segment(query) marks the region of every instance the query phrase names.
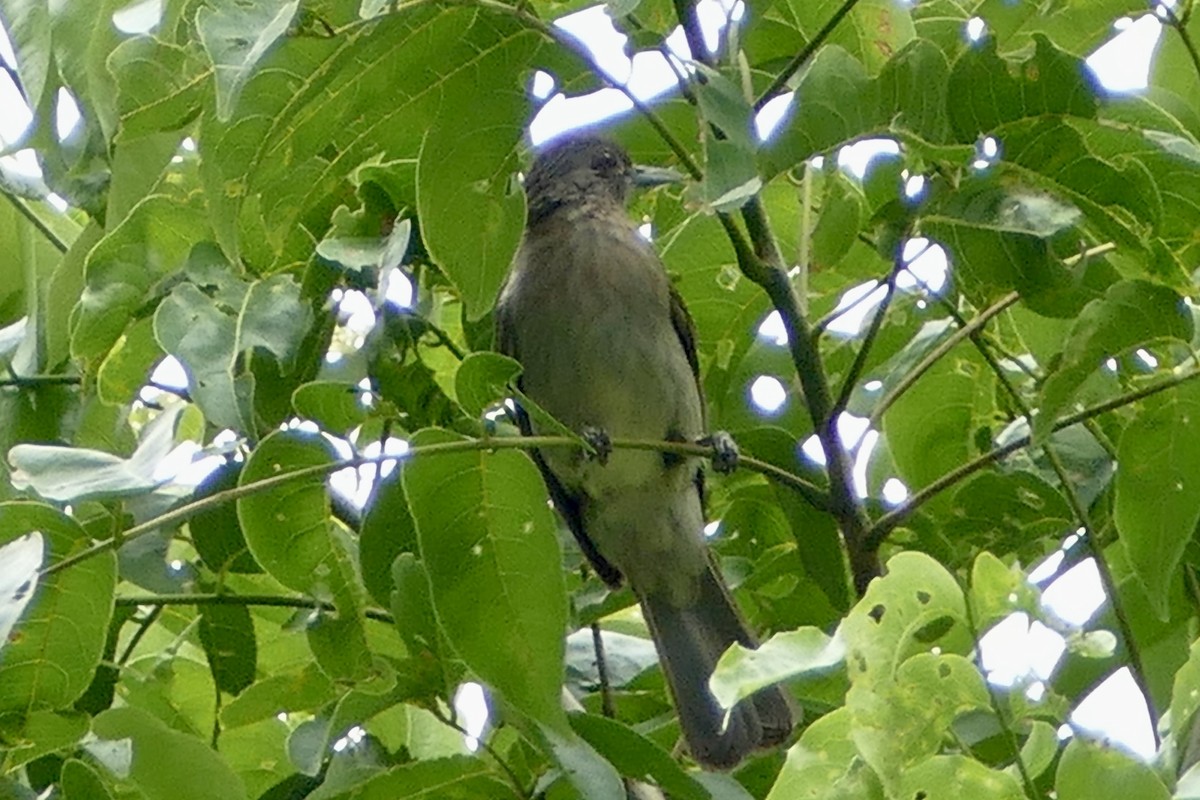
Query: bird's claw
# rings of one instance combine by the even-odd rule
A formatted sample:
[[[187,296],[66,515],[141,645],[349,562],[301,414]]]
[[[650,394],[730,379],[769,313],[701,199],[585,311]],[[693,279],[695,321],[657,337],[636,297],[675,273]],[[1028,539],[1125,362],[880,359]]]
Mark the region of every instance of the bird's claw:
[[[716,431],[700,439],[697,443],[712,448],[711,460],[714,470],[721,474],[730,474],[737,468],[740,455],[738,447],[731,435],[724,431]]]
[[[588,460],[594,460],[602,465],[606,465],[613,448],[610,437],[606,431],[600,428],[588,426],[580,431],[580,436],[592,450],[584,455]]]

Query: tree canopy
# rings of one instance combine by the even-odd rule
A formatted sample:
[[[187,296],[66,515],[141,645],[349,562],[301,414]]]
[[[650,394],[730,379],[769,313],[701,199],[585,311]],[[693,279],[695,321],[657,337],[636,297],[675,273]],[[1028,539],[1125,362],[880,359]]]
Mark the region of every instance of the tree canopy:
[[[86,799],[619,798],[822,798],[1015,800],[1198,797],[1200,649],[1193,646],[1200,612],[1200,402],[1195,275],[1200,263],[1200,21],[1195,0],[752,0],[732,6],[713,50],[689,0],[613,0],[605,8],[633,53],[667,52],[665,39],[680,27],[693,57],[667,57],[680,85],[651,103],[635,96],[554,20],[587,6],[574,0],[168,0],[133,10],[125,0],[65,3],[0,0],[0,17],[16,56],[5,72],[33,114],[27,132],[7,149],[35,155],[41,177],[0,170],[0,797]],[[492,351],[491,309],[525,225],[519,174],[529,158],[528,124],[543,101],[530,90],[538,70],[568,97],[616,88],[634,109],[602,127],[643,163],[676,167],[689,181],[640,194],[633,202],[693,316],[711,427],[732,432],[743,453],[740,470],[708,481],[713,547],[763,648],[727,652],[710,685],[725,704],[782,679],[805,714],[787,751],[763,753],[727,775],[702,772],[687,757],[634,597],[600,582],[551,510],[525,440],[500,412],[520,366]],[[1150,712],[1158,755],[1149,763],[1069,723],[1076,707],[1115,674],[1129,675]],[[1151,15],[1163,26],[1144,92],[1108,94],[1083,62],[1126,19]],[[1066,651],[1048,673],[989,681],[979,641],[1013,615],[1061,635]],[[1094,564],[1106,602],[1083,626],[1065,623],[1040,593],[1077,564]],[[475,682],[485,687],[490,724],[471,747],[454,697]],[[858,177],[837,165],[842,148],[871,139],[894,143]],[[748,399],[764,375],[782,388],[779,405],[765,412]],[[755,129],[760,111],[791,96],[780,124],[764,141]],[[614,445],[707,455],[700,444],[614,440]],[[949,264],[937,281],[907,267],[932,250]],[[212,469],[196,487],[179,474],[181,457]],[[164,358],[183,367],[186,386],[155,378]],[[129,33],[128,16],[158,10],[156,23]],[[582,447],[565,429],[538,447]]]

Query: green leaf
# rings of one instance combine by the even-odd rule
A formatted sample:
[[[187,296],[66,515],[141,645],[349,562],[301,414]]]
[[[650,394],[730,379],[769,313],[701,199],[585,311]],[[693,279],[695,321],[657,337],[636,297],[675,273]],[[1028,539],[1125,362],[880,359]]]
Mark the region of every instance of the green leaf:
[[[1102,365],[1105,359],[1116,357],[1135,346],[1162,339],[1176,339],[1187,343],[1193,337],[1193,320],[1181,297],[1169,288],[1144,281],[1121,281],[1108,289],[1104,297],[1088,304],[1073,324],[1057,368],[1044,380],[1039,413],[1033,420],[1034,441],[1044,440],[1062,413],[1066,411],[1082,383]]]
[[[798,630],[776,633],[757,648],[751,649],[734,642],[721,657],[709,681],[709,686],[714,696],[723,708],[730,709],[740,701],[771,685],[801,677],[820,676],[835,670],[845,662],[845,644],[837,637],[831,638],[817,628],[805,627]]]
[[[199,637],[207,657],[216,687],[221,691],[236,695],[253,683],[257,667],[257,647],[253,625],[248,608],[243,605],[229,605],[205,604],[200,607]]]
[[[749,16],[743,40],[752,65],[766,69],[780,67],[808,44],[838,11],[841,5],[837,0],[789,0],[769,4],[760,12]],[[904,47],[915,33],[910,8],[885,0],[861,0],[840,24],[833,29],[828,39],[831,44],[844,49],[866,65],[872,74],[877,73],[887,60]]]
[[[216,84],[217,112],[220,119],[229,120],[244,86],[270,47],[286,33],[299,5],[298,0],[271,0],[250,4],[228,2],[201,7],[196,14],[196,29],[213,66]]]
[[[455,375],[455,393],[459,402],[470,416],[477,418],[486,410],[510,394],[510,384],[515,385],[515,379],[522,369],[517,361],[497,353],[477,352],[468,355],[463,361]]]
[[[641,780],[650,779],[671,797],[681,800],[709,800],[710,794],[672,758],[670,754],[655,743],[618,721],[590,714],[571,714],[570,721],[573,729],[614,765],[623,776]]]
[[[175,426],[184,407],[176,406],[161,414],[145,427],[137,449],[128,460],[104,451],[84,448],[23,444],[12,448],[7,456],[14,469],[12,479],[14,486],[20,490],[31,489],[46,499],[61,502],[78,502],[90,499],[107,499],[147,494],[165,481],[154,474],[162,461],[175,446]]]
[[[152,715],[135,708],[116,708],[105,712],[94,719],[93,731],[100,741],[89,748],[107,745],[125,753],[128,760],[129,779],[151,800],[237,800],[247,798],[244,786],[225,761],[198,738],[173,730]],[[204,775],[204,780],[195,780],[196,775]]]
[[[417,171],[418,205],[423,239],[431,254],[458,289],[469,320],[478,320],[491,308],[520,242],[523,229],[525,202],[513,179],[517,166],[514,149],[522,133],[516,121],[523,118],[527,102],[525,94],[506,67],[512,62],[525,63],[538,46],[534,37],[518,35],[485,53],[466,75],[447,83],[442,106],[421,147]],[[488,96],[488,103],[479,103],[480,94]]]
[[[1080,56],[1091,53],[1095,47],[1113,36],[1113,21],[1123,16],[1135,16],[1147,10],[1147,6],[1139,0],[1090,0],[1039,6],[1031,3],[1011,3],[1006,0],[985,0],[972,11],[986,22],[989,33],[995,36],[1005,51],[1018,51],[1029,47],[1031,36],[1045,34],[1059,46]]]
[[[818,50],[796,91],[788,117],[781,123],[778,132],[763,148],[764,178],[769,178],[793,165],[867,132],[881,124],[878,84],[869,79],[861,62],[839,47],[831,45]]]
[[[337,610],[336,615],[322,615],[309,629],[310,644],[323,668],[336,677],[363,677],[371,664],[362,624],[360,591],[349,549],[350,543],[338,533],[331,520],[325,486],[326,469],[314,470],[332,462],[331,448],[322,439],[293,431],[280,431],[265,438],[247,460],[238,483],[241,487],[288,472],[309,469],[308,477],[286,481],[272,489],[247,495],[237,500],[239,520],[252,555],[270,575],[289,588],[316,599],[333,602]]]
[[[133,323],[117,340],[108,354],[101,363],[97,375],[97,393],[103,402],[115,405],[131,404],[149,379],[151,368],[160,361],[164,353],[154,336],[152,319],[144,318]]]
[[[990,699],[982,674],[971,660],[956,654],[919,653],[900,664],[892,680],[859,682],[856,678],[847,696],[846,706],[851,712],[854,724],[853,738],[862,756],[888,787],[907,786],[919,764],[938,754],[941,743],[950,733],[950,726],[958,716],[970,711],[991,710]],[[992,780],[1004,786],[1013,780],[1007,775],[995,772]]]
[[[199,115],[202,104],[209,94],[206,79],[208,66],[196,48],[167,42],[157,37],[138,36],[124,40],[109,56],[108,65],[118,86],[117,103],[121,126],[120,136],[123,141],[162,131],[175,131],[181,129]],[[218,93],[221,80],[218,72]]]
[[[293,394],[291,403],[299,415],[316,422],[327,432],[344,435],[365,421],[367,417],[367,410],[362,401],[363,389],[353,384],[334,381],[315,381],[300,385]]]
[[[1114,749],[1086,741],[1076,737],[1067,746],[1060,761],[1056,775],[1055,788],[1058,800],[1124,800],[1135,797],[1141,800],[1167,800],[1171,794],[1150,766]]]
[[[1167,619],[1169,589],[1179,578],[1177,572],[1180,561],[1200,518],[1200,385],[1186,383],[1150,401],[1147,408],[1130,422],[1120,438],[1114,518],[1132,567],[1145,586],[1152,606],[1162,619]]]
[[[979,136],[990,134],[1003,123],[1027,117],[1056,114],[1088,118],[1096,116],[1098,105],[1097,89],[1081,60],[1058,49],[1045,36],[1035,36],[1036,50],[1033,56],[1021,64],[1018,75],[1014,76],[1010,67],[997,53],[996,40],[990,38],[978,45],[965,50],[952,68],[947,85],[948,97],[955,99],[948,106],[950,123],[958,142],[974,142]]]
[[[566,725],[560,701],[567,608],[559,549],[540,474],[525,454],[512,451],[469,452],[416,455],[402,466],[402,480],[416,526],[421,556],[428,573],[433,602],[439,623],[450,643],[477,675],[532,718],[563,731]],[[460,436],[429,428],[412,437],[413,448],[465,441]]]
[[[883,432],[900,477],[913,490],[926,486],[975,454],[974,430],[986,419],[984,403],[990,403],[991,374],[972,346],[963,343],[941,358],[895,401],[882,417]]]
[[[206,215],[198,197],[190,198],[187,205],[165,195],[150,195],[137,204],[126,217],[88,252],[84,268],[86,284],[71,315],[71,355],[86,360],[103,357],[138,313],[149,298],[156,282],[168,276],[184,265],[194,243],[203,240],[208,230]]]
[[[693,87],[700,112],[704,119],[724,134],[724,140],[747,152],[753,152],[756,146],[754,123],[754,111],[738,85],[717,70],[698,63],[696,77]]]
[[[981,633],[1015,612],[1024,611],[1032,615],[1038,613],[1040,606],[1040,596],[1035,586],[1029,582],[1019,564],[1008,566],[990,552],[980,552],[974,562],[971,573],[970,598],[973,621]],[[1064,525],[1058,528],[1060,533],[1068,528]]]
[[[261,573],[261,569],[250,553],[238,519],[236,503],[228,501],[199,512],[189,521],[188,526],[194,546],[206,566],[214,573]],[[215,469],[197,486],[192,499],[196,501],[236,487],[243,465],[236,461],[230,460]]]
[[[114,553],[104,552],[40,580],[31,601],[0,651],[0,712],[66,708],[84,693],[101,658],[113,609],[113,597],[116,581],[116,561]],[[26,502],[0,503],[0,544],[8,543],[36,530],[43,539],[46,555],[43,565],[56,563],[93,543],[76,521],[48,506]]]
[[[1027,796],[1016,778],[1006,773],[992,769],[971,757],[959,755],[937,755],[905,771],[901,781],[903,797],[921,797],[927,800],[957,800],[968,797],[974,800],[1026,800]]]
[[[154,316],[155,335],[165,351],[177,357],[188,368],[191,396],[213,425],[245,431],[256,431],[252,410],[255,379],[253,374],[239,366],[240,355],[255,348],[262,348],[272,353],[285,367],[292,362],[313,318],[310,306],[301,300],[299,287],[291,276],[280,275],[247,284],[224,276],[201,283],[180,283],[159,306]]]
[[[1194,114],[1200,114],[1200,76],[1196,70],[1189,44],[1182,34],[1186,33],[1193,44],[1200,36],[1200,15],[1194,14],[1194,7],[1185,7],[1192,10],[1182,33],[1173,27],[1164,27],[1148,76],[1150,87],[1163,92],[1168,92],[1180,101]],[[1173,12],[1178,16],[1183,9],[1176,7]]]
[[[840,798],[860,800],[883,800],[884,794],[878,778],[860,757],[852,737],[853,728],[850,709],[840,707],[821,717],[806,729],[798,742],[789,749],[786,760],[766,800],[787,800],[829,798]]]
[[[865,202],[862,192],[840,169],[827,177],[826,188],[821,204],[820,215],[811,235],[811,256],[816,267],[823,269],[834,267],[845,257],[856,240],[863,219]]]
[[[112,795],[96,770],[85,762],[72,757],[63,763],[60,784],[64,800],[112,800]]]
[[[73,749],[89,730],[91,721],[86,714],[75,712],[34,711],[21,718],[8,717],[0,727],[6,741],[18,744],[9,748],[6,758],[6,767],[10,772],[47,754]],[[18,724],[12,724],[16,719],[20,720]]]
[[[706,140],[706,166],[702,191],[705,203],[720,213],[728,213],[737,210],[761,190],[762,185],[752,151],[736,143],[714,138]]]
[[[239,696],[222,707],[220,719],[225,728],[236,728],[272,718],[282,712],[294,713],[313,710],[334,698],[334,685],[313,662],[301,669],[272,675],[247,687]]]
[[[961,588],[947,569],[929,556],[918,552],[902,552],[888,561],[885,576],[870,583],[866,593],[842,624],[842,633],[847,649],[846,662],[851,679],[856,687],[868,687],[880,682],[887,683],[905,660],[915,653],[927,653],[934,643],[923,639],[921,632],[948,620],[955,624],[942,639],[942,651],[969,646],[965,604]]]
[[[426,652],[441,655],[441,643],[436,616],[430,594],[429,576],[422,563],[411,553],[401,553],[392,564],[392,581],[395,587],[392,593],[390,605],[398,632],[411,652],[415,654]]]
[[[417,762],[394,767],[381,774],[373,776],[363,782],[338,791],[329,792],[319,791],[310,797],[321,800],[399,800],[436,797],[448,800],[478,800],[485,797],[503,800],[515,797],[511,787],[495,774],[479,759],[462,756]]]
[[[931,204],[920,220],[921,233],[947,246],[952,262],[952,274],[969,298],[979,305],[988,305],[1002,294],[1016,288],[1028,302],[1036,302],[1042,297],[1062,292],[1072,284],[1070,273],[1051,253],[1050,242],[1057,237],[1069,235],[1082,219],[1079,210],[1042,191],[1007,181],[990,171],[965,178],[955,192],[946,194]]]

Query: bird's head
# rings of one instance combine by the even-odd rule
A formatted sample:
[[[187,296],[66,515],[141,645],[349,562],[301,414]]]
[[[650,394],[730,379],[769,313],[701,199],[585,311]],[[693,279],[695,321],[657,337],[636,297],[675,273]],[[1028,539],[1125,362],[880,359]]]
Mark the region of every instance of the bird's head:
[[[670,170],[634,165],[625,150],[610,140],[596,135],[575,135],[556,140],[539,153],[525,180],[525,190],[528,196],[529,218],[531,224],[563,206],[624,206],[634,186],[679,182],[682,177]]]

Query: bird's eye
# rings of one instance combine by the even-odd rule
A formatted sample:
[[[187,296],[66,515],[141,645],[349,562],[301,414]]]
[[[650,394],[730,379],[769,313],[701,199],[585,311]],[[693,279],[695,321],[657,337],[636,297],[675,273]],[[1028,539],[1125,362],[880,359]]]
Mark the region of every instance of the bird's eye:
[[[601,173],[607,173],[615,171],[618,166],[618,160],[615,154],[610,151],[602,151],[593,161],[592,168]]]

